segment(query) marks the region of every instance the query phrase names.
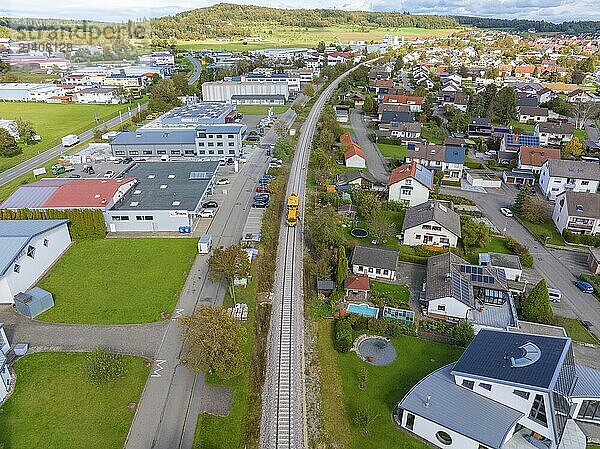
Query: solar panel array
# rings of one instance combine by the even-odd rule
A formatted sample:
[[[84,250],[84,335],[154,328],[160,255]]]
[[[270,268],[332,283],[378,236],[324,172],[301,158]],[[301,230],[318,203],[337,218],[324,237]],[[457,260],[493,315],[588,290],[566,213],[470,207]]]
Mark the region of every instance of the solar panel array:
[[[189,179],[192,180],[208,180],[212,179],[213,175],[212,173],[208,172],[190,172]]]
[[[488,274],[484,274],[484,267],[471,265],[462,264],[460,267],[460,272],[472,275],[471,276],[471,281],[483,283],[492,285],[497,281],[501,283],[505,283],[506,281],[505,271],[502,269],[488,267],[485,269]]]
[[[456,273],[451,273],[452,287],[452,296],[460,301],[464,303],[470,303],[470,290],[468,282]]]
[[[512,146],[518,145],[533,146],[539,146],[539,137],[531,135],[524,135],[508,134],[507,137],[507,145]]]

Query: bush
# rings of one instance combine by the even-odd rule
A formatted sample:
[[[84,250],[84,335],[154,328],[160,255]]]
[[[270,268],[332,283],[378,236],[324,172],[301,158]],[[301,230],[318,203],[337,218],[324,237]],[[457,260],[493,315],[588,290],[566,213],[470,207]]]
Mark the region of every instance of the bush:
[[[585,245],[595,247],[600,247],[600,235],[588,235],[576,234],[569,231],[566,228],[563,232],[563,236],[565,240],[570,243]]]
[[[440,200],[452,201],[454,205],[469,205],[473,206],[477,204],[472,200],[471,199],[455,195],[445,194],[441,194],[441,193],[437,195],[437,199]]]
[[[531,291],[525,300],[522,310],[522,315],[523,319],[528,321],[545,324],[552,324],[553,312],[550,302],[547,285],[545,279],[541,279],[538,283]]]
[[[505,242],[506,247],[513,253],[519,256],[522,266],[528,268],[532,268],[534,260],[527,247],[523,245],[511,237],[506,237]]]
[[[400,335],[404,335],[415,336],[417,335],[416,327],[413,325],[406,324],[393,321],[388,321],[386,334],[390,337],[396,337]]]
[[[363,332],[369,329],[368,324],[369,326],[369,321],[367,317],[359,316],[361,315],[351,314],[347,319],[348,322],[352,329],[357,332]]]
[[[44,220],[55,219],[69,219],[69,231],[73,239],[84,239],[88,238],[95,239],[100,239],[106,237],[106,225],[101,211],[89,209],[74,209],[60,210],[54,209],[40,210],[20,209],[16,210],[0,209],[0,220],[25,220],[40,219]]]
[[[336,320],[334,326],[334,348],[339,352],[343,353],[347,352],[351,349],[353,342],[353,333],[350,324],[347,320]]]
[[[125,365],[123,356],[119,354],[115,354],[108,351],[104,347],[99,347],[87,354],[86,357],[84,368],[90,382],[96,384],[107,383],[121,377],[125,374]]]
[[[381,209],[384,210],[388,211],[401,212],[405,210],[406,206],[402,202],[396,201],[390,200],[392,201],[386,201],[382,202]]]
[[[474,337],[474,330],[472,324],[466,321],[462,321],[453,328],[451,335],[455,343],[460,346],[464,347],[468,346]]]
[[[385,334],[387,334],[388,326],[388,322],[384,320],[380,320],[373,318],[372,318],[368,320],[368,330],[372,333],[380,335]]]

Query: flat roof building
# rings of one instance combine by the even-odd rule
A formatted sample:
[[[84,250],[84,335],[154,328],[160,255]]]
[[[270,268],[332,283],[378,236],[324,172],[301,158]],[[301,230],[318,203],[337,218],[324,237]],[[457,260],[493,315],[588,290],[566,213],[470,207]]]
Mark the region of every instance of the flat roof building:
[[[230,115],[235,113],[235,105],[212,102],[200,102],[173,109],[143,127],[145,129],[180,127],[195,127],[199,125],[226,124]]]
[[[199,162],[180,161],[176,162],[140,162],[131,166],[123,175],[136,180],[136,185],[104,214],[109,232],[177,232],[181,227],[192,226],[194,220],[200,211],[206,196],[212,192],[215,176],[218,166],[218,161],[205,161]]]

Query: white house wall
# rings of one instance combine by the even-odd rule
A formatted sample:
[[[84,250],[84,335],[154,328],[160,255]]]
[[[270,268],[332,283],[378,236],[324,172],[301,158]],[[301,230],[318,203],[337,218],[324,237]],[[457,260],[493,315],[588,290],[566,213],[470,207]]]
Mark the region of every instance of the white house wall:
[[[422,245],[443,247],[444,246],[456,247],[457,245],[458,237],[446,229],[438,223],[433,220],[405,230],[403,240],[405,245],[416,246]],[[430,226],[441,226],[441,231],[436,231],[429,229],[423,229],[423,225]],[[424,244],[425,236],[430,236],[434,239]],[[441,243],[441,238],[445,237],[448,239],[448,243]],[[416,237],[420,235],[420,239]]]
[[[396,272],[391,270],[383,269],[374,267],[370,267],[358,265],[353,265],[352,270],[355,275],[364,275],[370,278],[376,278],[387,279],[391,280],[395,279]]]
[[[20,292],[24,292],[32,287],[36,282],[44,273],[60,256],[68,247],[71,242],[70,236],[68,231],[67,224],[65,224],[33,238],[13,264],[9,267],[4,279],[8,287],[8,291],[0,286],[0,303],[6,304],[10,304],[14,303],[13,297]],[[36,248],[34,258],[27,256],[27,247],[30,245]],[[18,273],[14,271],[15,264],[19,264],[20,268]],[[48,247],[43,245],[44,239],[48,239]]]
[[[437,318],[453,318],[453,321],[462,319],[466,319],[470,307],[452,297],[447,297],[443,298],[428,301],[428,316],[434,316]],[[445,310],[438,310],[439,305],[445,308]]]
[[[407,179],[395,183],[389,186],[388,196],[388,200],[408,203],[409,207],[415,206],[427,202],[429,198],[429,189],[419,182],[411,178],[411,185],[406,184]],[[403,188],[410,190],[410,194],[403,194],[402,192]]]
[[[469,438],[452,430],[435,423],[416,414],[412,432],[422,438],[428,441],[438,447],[442,447],[452,449],[479,449],[481,444],[477,441]],[[452,439],[452,443],[449,445],[442,445],[435,435],[439,431],[444,431],[450,435]],[[404,410],[402,420],[402,426],[406,429],[406,417],[408,412]]]
[[[366,166],[365,159],[361,157],[358,155],[354,155],[346,159],[345,163],[346,167],[359,168],[366,168]]]

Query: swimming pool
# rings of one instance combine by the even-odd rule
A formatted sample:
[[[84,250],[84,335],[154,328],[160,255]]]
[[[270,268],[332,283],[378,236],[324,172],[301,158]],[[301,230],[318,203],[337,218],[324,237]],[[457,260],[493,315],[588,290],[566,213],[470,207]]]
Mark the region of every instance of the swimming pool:
[[[347,307],[347,311],[350,313],[358,314],[363,316],[377,318],[379,313],[379,308],[376,307],[372,307],[367,304],[363,303],[359,305],[351,303]]]

